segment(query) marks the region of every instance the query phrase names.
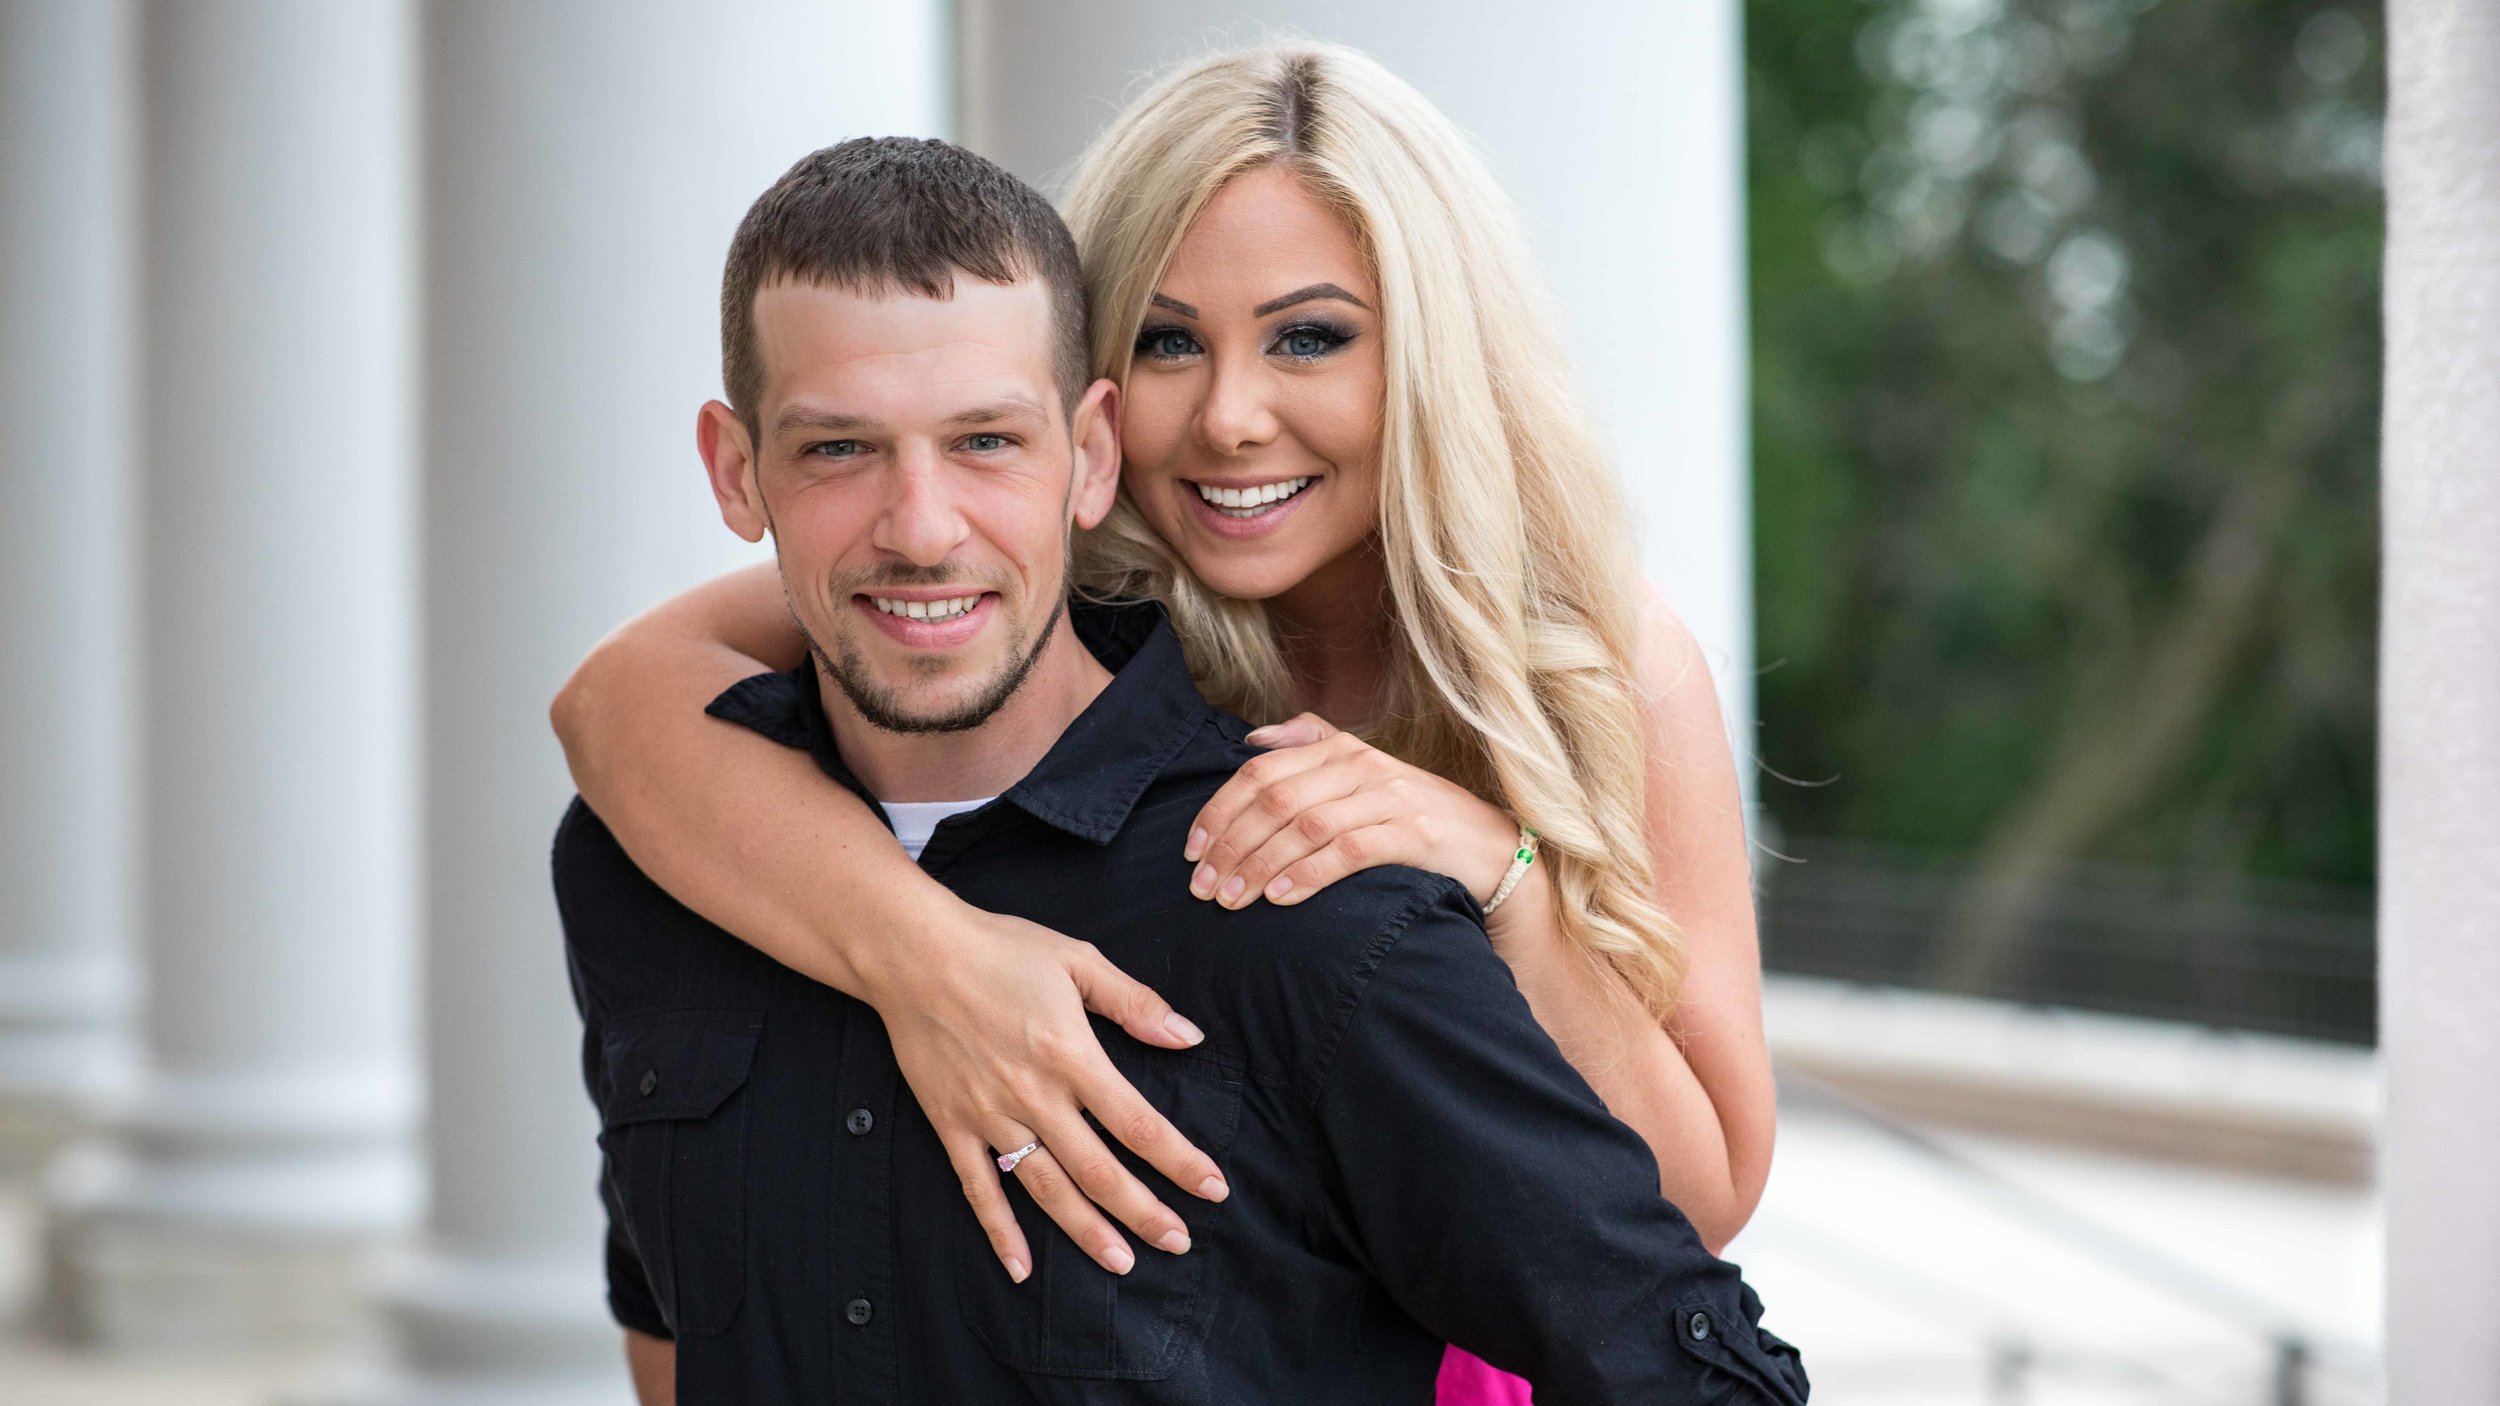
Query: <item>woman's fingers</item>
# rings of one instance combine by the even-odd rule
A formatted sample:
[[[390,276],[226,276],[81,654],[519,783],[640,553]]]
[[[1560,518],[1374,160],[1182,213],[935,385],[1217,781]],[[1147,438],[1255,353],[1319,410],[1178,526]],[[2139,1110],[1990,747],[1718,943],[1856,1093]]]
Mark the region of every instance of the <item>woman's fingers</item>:
[[[1253,729],[1244,738],[1250,745],[1266,748],[1279,748],[1306,745],[1334,735],[1340,730],[1317,714],[1305,711],[1284,722]]]
[[[1264,753],[1246,762],[1205,802],[1194,821],[1184,848],[1184,859],[1194,862],[1206,859],[1215,840],[1226,832],[1236,817],[1251,807],[1265,787],[1326,764],[1335,755],[1333,748],[1315,745],[1298,745]]]
[[[1136,1090],[1096,1045],[1081,1060],[1083,1067],[1072,1072],[1071,1083],[1081,1107],[1130,1150],[1178,1186],[1208,1200],[1222,1200],[1229,1192],[1219,1167]],[[1090,1008],[1113,1019],[1123,1019],[1097,1001],[1097,993],[1118,982],[1145,993],[1164,1014],[1158,1028],[1171,1037],[1165,1043],[1183,1047],[1203,1042],[1204,1034],[1088,944],[1079,944],[1080,957],[1070,967]],[[1130,1220],[1131,1226],[1154,1241],[1162,1235]],[[1122,1021],[1134,1033],[1142,1034],[1135,1022]]]
[[[1393,820],[1396,797],[1376,789],[1367,789],[1307,808],[1278,830],[1234,871],[1243,882],[1239,901],[1226,906],[1238,907],[1261,895],[1273,903],[1308,894],[1301,887],[1315,879],[1315,871],[1294,868],[1307,858],[1343,841],[1346,846],[1341,856],[1357,869],[1383,863],[1414,861],[1413,846],[1396,844],[1400,836]],[[1330,883],[1343,872],[1329,876]]]
[[[945,1145],[949,1160],[957,1171],[963,1192],[995,1253],[1013,1281],[1020,1283],[1029,1275],[1032,1261],[1029,1248],[998,1179],[993,1153],[975,1136],[964,1135],[947,1138]]]
[[[1038,1205],[1076,1244],[1111,1273],[1124,1275],[1135,1266],[1134,1251],[1062,1166],[1047,1143],[1026,1156],[1012,1170]],[[1010,1144],[1007,1150],[1024,1145],[1021,1141]]]
[[[1199,1044],[1205,1038],[1196,1025],[1177,1013],[1151,988],[1134,979],[1089,944],[1082,944],[1069,968],[1087,1009],[1116,1023],[1138,1040],[1178,1050]]]
[[[890,991],[888,1027],[902,1070],[946,1149],[967,1198],[1002,1264],[1021,1277],[1037,1264],[994,1162],[997,1155],[1036,1140],[1045,1145],[1013,1168],[1044,1212],[1081,1250],[1117,1274],[1134,1267],[1136,1253],[1113,1222],[1125,1225],[1152,1246],[1187,1248],[1187,1223],[1163,1204],[1088,1120],[1089,1114],[1147,1164],[1195,1194],[1219,1200],[1226,1190],[1220,1169],[1132,1086],[1104,1051],[1088,1008],[1157,1044],[1183,1047],[1205,1039],[1150,989],[1130,979],[1094,947],[1022,920],[977,914],[972,931],[990,935],[992,945],[961,961],[927,965],[908,973],[920,985]]]
[[[1052,1152],[1057,1167],[1092,1204],[1130,1230],[1142,1240],[1170,1254],[1186,1253],[1190,1243],[1186,1222],[1164,1205],[1119,1159],[1084,1118],[1072,1115],[1063,1123],[1043,1129],[1043,1141]]]
[[[1263,780],[1244,805],[1215,834],[1191,880],[1191,893],[1236,909],[1257,896],[1259,887],[1245,881],[1239,870],[1242,863],[1309,810],[1356,793],[1366,781],[1360,765],[1338,764],[1335,758],[1274,781]],[[1307,750],[1315,753],[1328,750],[1325,745]]]
[[[1098,1071],[1078,1087],[1087,1112],[1118,1140],[1174,1184],[1209,1202],[1222,1200],[1229,1195],[1229,1186],[1218,1164],[1186,1138],[1161,1111],[1145,1100],[1106,1058]],[[1160,1243],[1162,1236],[1179,1224],[1158,1222],[1152,1228],[1124,1216],[1123,1220],[1151,1242]],[[1155,1207],[1170,1215],[1157,1201]]]
[[[1336,835],[1329,843],[1295,860],[1267,883],[1265,896],[1272,903],[1288,907],[1358,870],[1390,862],[1411,862],[1387,857],[1401,847],[1393,825],[1386,823],[1350,828]]]

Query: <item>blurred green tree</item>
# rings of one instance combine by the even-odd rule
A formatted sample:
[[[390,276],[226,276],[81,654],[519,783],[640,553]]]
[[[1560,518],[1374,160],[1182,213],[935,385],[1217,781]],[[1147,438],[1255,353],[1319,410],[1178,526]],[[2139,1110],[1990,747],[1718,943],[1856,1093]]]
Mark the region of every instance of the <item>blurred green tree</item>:
[[[2083,864],[2117,864],[2173,876],[2203,893],[2251,891],[2273,878],[2364,888],[2372,878],[2382,63],[2378,11],[2324,0],[1751,0],[1747,28],[1760,738],[1766,807],[1810,867],[1817,837],[1953,858],[1958,876],[1928,939],[1893,978],[1966,990],[2000,990],[2046,893]]]

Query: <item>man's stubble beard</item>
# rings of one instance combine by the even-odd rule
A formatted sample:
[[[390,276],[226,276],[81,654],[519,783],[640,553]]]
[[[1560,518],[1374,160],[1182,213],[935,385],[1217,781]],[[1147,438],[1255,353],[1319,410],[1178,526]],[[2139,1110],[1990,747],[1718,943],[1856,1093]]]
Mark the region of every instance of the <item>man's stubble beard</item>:
[[[838,630],[834,650],[829,653],[791,602],[786,576],[783,585],[784,600],[820,671],[833,679],[851,705],[871,725],[886,732],[910,735],[945,734],[971,730],[987,722],[1021,687],[1054,633],[1065,610],[1076,525],[1068,515],[1075,485],[1072,471],[1063,494],[1061,515],[1064,527],[1059,580],[1054,584],[1051,613],[1031,640],[1022,639],[1016,625],[1007,624],[1010,661],[969,704],[935,716],[917,716],[904,711],[894,690],[878,684],[847,631]],[[884,580],[869,585],[946,585],[942,571],[932,570],[928,581]],[[759,487],[758,497],[770,532],[779,537],[769,500],[763,498]],[[848,603],[852,590],[830,591],[829,598]],[[998,592],[1004,614],[1007,592]]]
[[[968,731],[986,723],[1021,688],[1056,629],[1065,606],[1064,582],[1041,629],[1028,640],[1017,625],[1007,624],[1009,659],[969,702],[936,714],[916,714],[906,710],[897,691],[877,681],[848,631],[838,632],[830,653],[802,621],[800,627],[821,670],[835,682],[851,705],[873,727],[896,734],[941,734]]]

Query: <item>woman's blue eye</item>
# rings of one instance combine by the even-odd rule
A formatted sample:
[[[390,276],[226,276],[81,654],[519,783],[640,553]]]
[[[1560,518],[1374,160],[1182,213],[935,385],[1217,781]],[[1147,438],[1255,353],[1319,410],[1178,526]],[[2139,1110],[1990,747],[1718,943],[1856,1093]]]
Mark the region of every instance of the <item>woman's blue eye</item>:
[[[1177,327],[1161,326],[1147,328],[1140,332],[1135,349],[1138,354],[1157,359],[1174,359],[1194,354],[1200,350],[1198,343],[1187,331]]]
[[[1311,324],[1288,327],[1279,336],[1275,345],[1284,354],[1297,360],[1312,360],[1326,355],[1351,340],[1349,335],[1335,328]]]

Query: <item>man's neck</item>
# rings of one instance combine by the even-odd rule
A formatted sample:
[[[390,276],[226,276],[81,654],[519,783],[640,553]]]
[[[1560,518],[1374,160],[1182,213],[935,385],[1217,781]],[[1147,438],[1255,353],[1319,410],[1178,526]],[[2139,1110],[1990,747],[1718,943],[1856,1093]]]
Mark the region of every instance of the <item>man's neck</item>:
[[[819,665],[817,671],[819,692],[843,762],[879,801],[905,802],[962,800],[1000,795],[1029,773],[1112,678],[1076,635],[1063,610],[1028,674],[1006,703],[979,726],[958,732],[909,734],[879,729],[864,719]]]

